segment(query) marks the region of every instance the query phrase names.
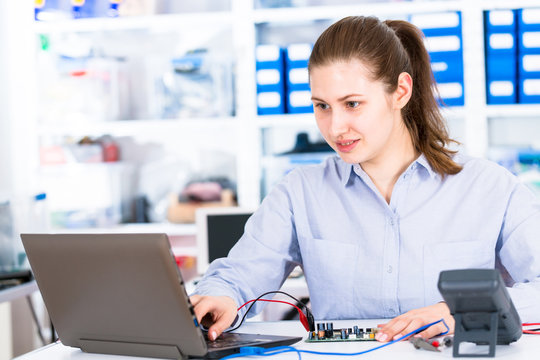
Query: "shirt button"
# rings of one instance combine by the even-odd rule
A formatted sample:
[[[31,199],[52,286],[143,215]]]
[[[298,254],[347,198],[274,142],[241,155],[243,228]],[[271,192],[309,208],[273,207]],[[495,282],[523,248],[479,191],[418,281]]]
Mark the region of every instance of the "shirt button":
[[[392,266],[388,266],[387,271],[389,274],[392,273],[393,269]]]
[[[394,226],[394,220],[392,219],[390,219],[390,225],[393,226]]]
[[[403,178],[406,179],[408,178],[408,174],[404,174]]]

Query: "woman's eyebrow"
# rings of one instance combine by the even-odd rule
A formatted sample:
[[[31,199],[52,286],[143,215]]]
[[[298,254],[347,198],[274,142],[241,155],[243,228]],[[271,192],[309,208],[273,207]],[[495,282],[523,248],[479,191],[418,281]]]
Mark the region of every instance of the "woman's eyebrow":
[[[344,96],[337,99],[340,102],[345,100],[351,97],[361,97],[364,95],[360,94],[355,93],[351,94],[348,94]],[[317,97],[313,96],[312,95],[311,100],[314,101],[327,102]]]
[[[342,97],[337,100],[339,101],[343,101],[350,97],[361,97],[364,95],[360,94],[354,93],[353,94],[349,94]]]

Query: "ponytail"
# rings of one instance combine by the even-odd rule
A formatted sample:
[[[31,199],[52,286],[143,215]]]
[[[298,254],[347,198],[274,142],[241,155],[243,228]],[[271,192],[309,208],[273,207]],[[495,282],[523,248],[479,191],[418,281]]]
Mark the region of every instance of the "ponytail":
[[[452,160],[453,156],[456,152],[446,148],[451,143],[458,143],[449,137],[445,121],[440,111],[436,96],[439,97],[431,68],[429,56],[423,42],[423,34],[417,27],[405,21],[397,20],[389,20],[382,22],[374,17],[353,16],[345,18],[337,22],[324,31],[316,42],[309,60],[308,70],[337,61],[357,59],[369,65],[374,79],[382,81],[386,86],[387,91],[391,93],[397,89],[399,75],[404,72],[410,73],[413,81],[413,91],[410,100],[402,110],[403,120],[409,132],[413,145],[418,152],[423,153],[433,170],[442,176],[457,174],[463,168]]]
[[[440,98],[436,86],[433,75],[429,56],[423,42],[423,33],[415,26],[407,22],[398,20],[388,20],[383,22],[394,31],[409,56],[410,74],[413,80],[413,94],[402,112],[404,121],[408,129],[415,147],[419,152],[423,153],[433,169],[441,175],[457,173],[463,168],[451,159],[456,152],[446,148],[449,143],[456,142],[449,137],[445,122],[437,102],[435,95]]]

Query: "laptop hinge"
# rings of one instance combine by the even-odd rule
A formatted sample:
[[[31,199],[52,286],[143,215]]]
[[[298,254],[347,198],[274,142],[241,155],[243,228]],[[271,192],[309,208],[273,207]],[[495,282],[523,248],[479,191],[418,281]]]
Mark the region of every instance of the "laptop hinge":
[[[122,355],[146,357],[151,357],[173,359],[178,359],[182,360],[187,359],[187,356],[183,355],[177,346],[173,345],[129,342],[102,340],[79,339],[79,344],[82,351],[90,353],[102,353],[117,355]]]

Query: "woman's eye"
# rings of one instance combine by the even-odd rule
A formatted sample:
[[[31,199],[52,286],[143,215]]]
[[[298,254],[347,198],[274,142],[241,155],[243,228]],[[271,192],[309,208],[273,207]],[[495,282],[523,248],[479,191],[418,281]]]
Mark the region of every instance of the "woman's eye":
[[[327,104],[323,103],[319,103],[315,105],[321,109],[321,110],[325,110],[329,108],[329,106]]]
[[[351,108],[355,108],[359,106],[360,102],[356,101],[349,101],[346,103],[347,107]]]

